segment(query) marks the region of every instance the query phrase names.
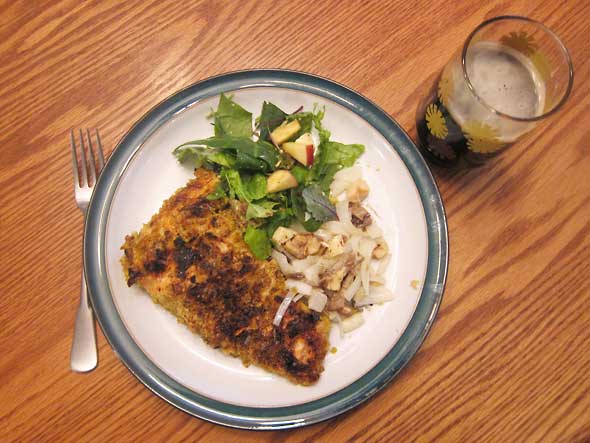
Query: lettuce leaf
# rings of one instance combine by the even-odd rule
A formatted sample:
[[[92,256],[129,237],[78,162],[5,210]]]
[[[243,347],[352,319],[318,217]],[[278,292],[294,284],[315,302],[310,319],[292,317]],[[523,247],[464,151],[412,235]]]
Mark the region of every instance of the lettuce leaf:
[[[206,198],[209,200],[216,200],[225,197],[227,197],[227,187],[225,183],[225,182],[220,180],[217,185],[214,191],[207,196]]]
[[[256,258],[261,259],[265,259],[270,256],[271,248],[271,244],[268,236],[265,230],[260,228],[256,228],[249,224],[246,229],[244,236],[244,240]]]
[[[221,178],[224,179],[228,187],[228,193],[231,198],[237,197],[240,200],[249,203],[255,200],[263,199],[266,195],[266,176],[263,174],[253,174],[255,175],[242,174],[236,169],[223,169],[220,174]]]
[[[183,163],[188,163],[197,168],[201,167],[205,161],[207,156],[207,152],[200,146],[194,146],[186,144],[183,144],[174,149],[173,154],[177,159],[178,162]]]
[[[270,239],[278,226],[290,226],[296,219],[309,231],[315,231],[326,221],[337,219],[336,210],[328,198],[330,186],[336,173],[341,169],[352,166],[364,151],[364,146],[359,144],[346,144],[330,141],[330,131],[323,127],[324,108],[314,107],[313,112],[296,112],[289,115],[271,102],[263,102],[260,118],[256,118],[256,127],[260,132],[257,140],[252,139],[252,115],[229,97],[221,94],[218,109],[212,113],[214,120],[214,136],[185,143],[173,151],[179,162],[190,163],[196,167],[214,168],[220,175],[220,181],[216,188],[207,198],[212,200],[227,197],[231,199],[236,198],[247,204],[246,218],[248,222],[244,238],[253,254],[260,259],[265,259],[270,255],[271,247]],[[267,141],[272,131],[286,120],[298,120],[301,125],[300,131],[291,138],[295,139],[307,132],[317,131],[320,141],[313,166],[309,168],[296,164],[292,158]],[[299,184],[296,188],[267,195],[266,190],[268,174],[278,168],[290,170]]]
[[[334,175],[341,169],[352,166],[365,149],[364,145],[358,144],[352,144],[346,145],[338,142],[328,141],[324,141],[319,145],[315,160],[310,172],[311,181],[318,183],[325,192],[329,191],[330,184],[332,183]]]
[[[266,195],[267,179],[264,174],[258,173],[253,175],[241,175],[243,183],[244,191],[248,198],[248,201],[263,199]]]
[[[273,216],[275,207],[278,203],[267,200],[263,200],[258,202],[252,202],[248,204],[246,215],[246,219],[248,220],[256,218],[267,218]]]

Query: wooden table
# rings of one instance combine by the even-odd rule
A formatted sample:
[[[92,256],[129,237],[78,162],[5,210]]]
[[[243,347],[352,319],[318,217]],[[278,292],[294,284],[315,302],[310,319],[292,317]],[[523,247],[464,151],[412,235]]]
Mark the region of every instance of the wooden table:
[[[584,0],[561,2],[378,1],[284,2],[47,1],[3,0],[0,6],[0,222],[1,266],[0,441],[135,441],[278,442],[578,442],[590,442],[590,61],[590,3]],[[100,127],[107,153],[143,113],[178,89],[215,74],[247,68],[287,68],[319,74],[345,84],[374,100],[415,137],[414,109],[440,69],[475,26],[486,18],[507,13],[527,15],[545,23],[559,34],[572,52],[577,80],[570,100],[561,112],[495,162],[478,171],[435,173],[447,210],[451,244],[450,269],[442,309],[424,346],[397,379],[371,400],[341,417],[299,430],[279,432],[247,432],[217,426],[186,415],[151,394],[124,368],[99,332],[99,369],[84,375],[69,372],[69,359],[73,322],[78,300],[81,261],[82,215],[74,204],[68,130],[77,126]]]

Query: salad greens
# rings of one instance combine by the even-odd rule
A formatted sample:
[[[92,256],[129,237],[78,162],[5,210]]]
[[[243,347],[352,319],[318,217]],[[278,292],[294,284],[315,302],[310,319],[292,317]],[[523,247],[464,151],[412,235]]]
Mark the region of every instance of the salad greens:
[[[255,119],[256,131],[252,129],[252,114],[243,108],[230,97],[221,94],[217,111],[212,112],[214,131],[214,137],[190,141],[178,146],[173,152],[179,162],[189,164],[195,168],[204,167],[218,171],[220,179],[218,186],[207,198],[211,200],[223,198],[237,199],[247,205],[246,218],[248,222],[244,239],[255,256],[260,259],[266,259],[271,253],[270,239],[278,226],[288,226],[298,221],[310,232],[317,230],[324,222],[337,219],[336,210],[329,198],[329,189],[335,175],[340,169],[352,166],[365,149],[361,144],[344,144],[330,140],[331,133],[323,127],[324,109],[314,108],[313,112],[296,112],[288,114],[272,103],[264,101],[260,115]],[[309,153],[311,161],[306,165],[299,163],[272,142],[271,135],[277,128],[296,119],[300,126],[299,130],[289,138],[289,142],[295,141],[303,135],[316,131],[319,136],[319,145]],[[289,188],[272,192],[269,181],[269,174],[281,170],[288,170],[294,179]]]

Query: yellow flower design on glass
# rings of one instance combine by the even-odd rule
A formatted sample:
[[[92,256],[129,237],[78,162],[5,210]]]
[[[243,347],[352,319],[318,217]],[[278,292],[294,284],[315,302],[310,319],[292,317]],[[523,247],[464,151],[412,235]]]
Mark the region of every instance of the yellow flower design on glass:
[[[451,78],[447,74],[445,69],[439,81],[438,86],[438,97],[442,104],[446,107],[448,107],[449,99],[451,95],[453,86]]]
[[[427,126],[432,135],[440,139],[444,139],[448,134],[448,129],[444,117],[442,113],[435,104],[431,104],[427,107],[425,116],[426,120]]]
[[[506,35],[501,38],[501,43],[514,49],[526,55],[530,55],[538,50],[538,46],[533,36],[528,35],[526,31],[515,32],[513,31]]]
[[[497,151],[506,145],[498,139],[497,132],[494,128],[484,123],[478,122],[469,122],[464,125],[463,130],[464,134],[467,139],[467,143],[470,150],[479,153],[487,154]]]

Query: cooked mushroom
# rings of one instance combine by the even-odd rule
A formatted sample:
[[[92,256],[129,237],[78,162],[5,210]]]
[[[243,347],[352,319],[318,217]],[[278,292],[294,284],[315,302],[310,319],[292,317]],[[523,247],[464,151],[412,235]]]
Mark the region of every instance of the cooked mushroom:
[[[346,256],[331,268],[325,271],[320,277],[320,285],[323,289],[333,291],[338,291],[341,289],[344,278],[355,265],[355,255],[351,253]]]
[[[327,309],[333,311],[335,311],[345,306],[346,304],[346,299],[341,295],[337,293],[329,297],[327,305]]]
[[[303,259],[310,255],[315,255],[320,251],[321,243],[319,239],[312,234],[298,234],[293,237],[282,244],[283,247],[287,253],[298,259]]]
[[[372,221],[371,215],[369,213],[365,208],[358,203],[354,202],[350,202],[349,206],[351,214],[351,220],[353,225],[358,228],[363,229],[370,225]]]
[[[285,227],[279,226],[275,231],[272,237],[272,241],[278,246],[281,246],[296,235],[297,235],[297,231],[290,229]]]
[[[342,282],[347,272],[347,268],[342,267],[335,270],[331,269],[325,272],[322,276],[320,282],[320,286],[325,289],[335,291],[339,291],[341,287]]]
[[[343,235],[338,234],[333,237],[327,242],[327,248],[325,254],[328,257],[335,257],[344,253],[345,249],[344,247],[345,243],[345,239]]]

